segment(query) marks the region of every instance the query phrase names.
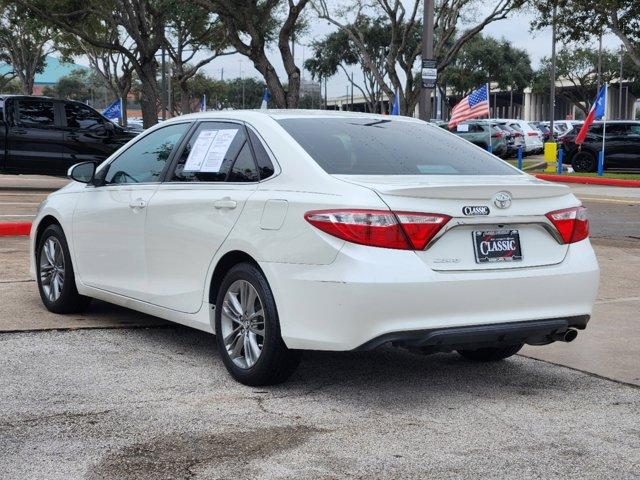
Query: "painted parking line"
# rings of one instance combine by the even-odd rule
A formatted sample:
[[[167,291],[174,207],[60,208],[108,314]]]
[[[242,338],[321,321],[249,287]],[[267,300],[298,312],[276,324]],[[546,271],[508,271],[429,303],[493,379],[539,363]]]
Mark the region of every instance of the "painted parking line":
[[[586,197],[577,195],[579,199],[586,201],[601,203],[609,203],[630,204],[640,204],[640,199],[615,199],[599,197]]]
[[[0,202],[0,206],[13,205],[19,205],[36,206],[40,204],[36,202]]]
[[[2,214],[1,213],[0,218],[10,218],[29,217],[34,217],[37,215],[31,214]]]

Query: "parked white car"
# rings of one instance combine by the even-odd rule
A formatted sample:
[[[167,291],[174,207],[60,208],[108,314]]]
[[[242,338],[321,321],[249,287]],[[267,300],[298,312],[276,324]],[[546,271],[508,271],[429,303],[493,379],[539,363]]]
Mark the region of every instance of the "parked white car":
[[[523,134],[524,144],[524,152],[528,154],[543,152],[544,146],[543,135],[539,130],[531,126],[528,121],[513,119],[498,119],[499,122],[505,122],[510,126],[519,130]]]
[[[321,111],[229,111],[200,113],[171,119],[144,132],[97,167],[87,162],[70,168],[71,184],[49,196],[40,207],[30,232],[31,269],[45,307],[55,313],[70,313],[85,309],[93,297],[215,334],[219,353],[231,376],[248,385],[263,385],[285,381],[297,367],[301,350],[366,350],[391,342],[429,352],[456,351],[473,360],[499,360],[515,354],[525,343],[536,345],[572,340],[587,325],[598,286],[598,266],[588,238],[586,210],[566,186],[539,181],[445,130],[411,118]]]

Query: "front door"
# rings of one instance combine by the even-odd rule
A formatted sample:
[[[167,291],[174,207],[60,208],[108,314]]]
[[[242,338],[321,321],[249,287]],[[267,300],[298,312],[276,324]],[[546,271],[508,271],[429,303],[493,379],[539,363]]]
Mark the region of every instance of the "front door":
[[[186,122],[165,126],[143,136],[98,172],[97,176],[103,179],[105,185],[97,186],[88,185],[80,196],[74,213],[73,226],[77,272],[82,283],[94,287],[141,300],[146,300],[147,284],[147,266],[144,236],[145,220],[149,203],[157,189],[173,150],[191,124]]]
[[[177,155],[166,182],[159,186],[149,204],[147,215],[146,240],[147,262],[149,281],[150,303],[188,313],[198,312],[202,304],[207,273],[211,261],[237,221],[249,196],[257,189],[258,173],[245,128],[242,124],[206,121],[199,124],[181,151]]]
[[[7,127],[7,152],[6,169],[18,173],[40,173],[66,175],[66,168],[62,161],[62,151],[64,139],[62,130],[56,120],[55,105],[53,101],[44,99],[21,99],[13,103],[12,117]]]

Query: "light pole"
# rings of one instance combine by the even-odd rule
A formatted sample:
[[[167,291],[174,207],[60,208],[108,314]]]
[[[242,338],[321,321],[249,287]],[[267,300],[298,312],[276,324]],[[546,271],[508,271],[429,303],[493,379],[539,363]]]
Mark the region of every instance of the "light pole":
[[[434,51],[433,47],[434,27],[434,0],[424,0],[423,32],[422,33],[422,62],[433,58]],[[425,121],[429,121],[431,114],[431,96],[433,89],[421,86],[420,97],[419,118]]]
[[[602,82],[602,33],[599,37],[598,61],[597,68],[597,88],[599,92]]]
[[[557,8],[556,3],[554,3],[552,17],[552,56],[551,69],[550,102],[550,113],[549,111],[550,119],[550,123],[549,127],[551,132],[554,132],[555,103],[555,93],[556,71],[556,28]]]
[[[624,51],[624,47],[622,44],[620,47],[620,71],[619,88],[618,117],[623,120],[622,108],[623,104],[622,100],[623,78],[623,71]]]
[[[243,75],[242,66],[242,61],[240,58],[239,62],[240,66],[239,69],[239,73],[241,82],[242,98],[242,109],[245,109],[245,88]]]

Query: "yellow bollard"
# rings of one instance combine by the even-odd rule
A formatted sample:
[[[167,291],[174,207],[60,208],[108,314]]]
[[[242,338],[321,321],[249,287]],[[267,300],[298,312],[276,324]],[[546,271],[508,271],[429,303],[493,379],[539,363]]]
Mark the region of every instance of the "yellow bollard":
[[[547,165],[544,172],[555,173],[557,169],[557,143],[553,142],[548,142],[544,144],[544,159]]]

